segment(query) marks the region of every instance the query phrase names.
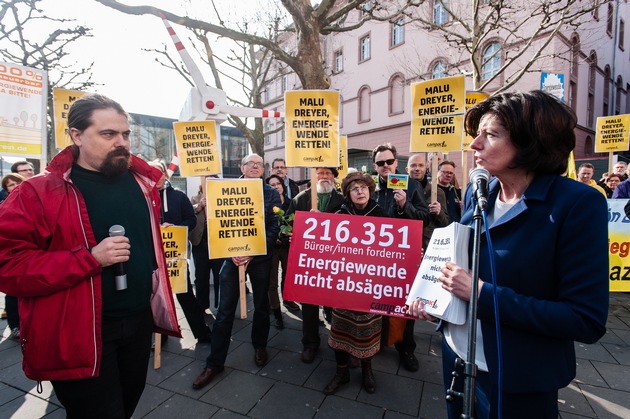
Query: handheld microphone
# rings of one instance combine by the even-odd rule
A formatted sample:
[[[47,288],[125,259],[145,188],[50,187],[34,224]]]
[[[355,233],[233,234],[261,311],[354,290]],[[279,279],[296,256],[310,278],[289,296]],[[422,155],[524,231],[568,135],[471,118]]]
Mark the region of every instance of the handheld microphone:
[[[476,200],[478,206],[480,210],[485,211],[487,207],[488,199],[488,182],[490,178],[490,175],[488,171],[482,168],[473,168],[469,173],[469,178],[471,183],[473,187],[473,193]]]
[[[117,291],[123,290],[127,289],[127,277],[125,271],[124,263],[122,262],[114,264],[115,280],[115,286]],[[123,226],[119,225],[112,225],[109,230],[109,236],[112,237],[125,236],[125,230]]]

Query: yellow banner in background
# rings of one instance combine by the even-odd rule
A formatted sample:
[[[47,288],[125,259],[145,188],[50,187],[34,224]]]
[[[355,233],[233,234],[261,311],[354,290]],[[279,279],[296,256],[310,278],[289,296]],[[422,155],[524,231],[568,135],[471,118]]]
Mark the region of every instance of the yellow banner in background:
[[[56,149],[62,149],[73,143],[67,131],[67,113],[73,101],[88,94],[87,92],[55,88],[53,91],[53,105],[54,115],[55,137]]]
[[[339,92],[326,90],[285,91],[285,111],[286,165],[292,167],[339,167],[339,157],[340,148],[339,139]]]
[[[179,159],[180,159],[180,172],[182,176],[200,176],[218,174],[222,173],[221,158],[219,152],[217,127],[214,121],[193,121],[189,122],[174,122],[173,124]]]
[[[627,151],[629,148],[630,116],[630,114],[619,115],[606,117],[597,117],[597,124],[595,142],[595,152],[604,152]]]
[[[410,152],[417,152],[440,151],[445,152],[453,150],[458,151],[462,149],[463,137],[463,122],[465,110],[465,81],[464,76],[456,76],[411,84],[412,108],[412,115]]]
[[[627,199],[608,199],[608,206],[609,232],[609,249],[610,271],[609,275],[610,287],[610,292],[630,292],[630,221],[624,211],[624,207],[628,201]]]
[[[489,94],[482,92],[466,92],[466,100],[465,98],[466,106],[466,111],[474,106],[478,103],[481,102],[489,97]],[[475,138],[471,136],[464,132],[464,137],[463,150],[470,150],[470,144]],[[465,132],[465,126],[464,129]]]
[[[0,156],[40,159],[45,166],[45,157],[43,145],[46,141],[47,117],[47,71],[0,61]]]
[[[209,254],[210,259],[244,256],[266,255],[266,240],[265,217],[262,179],[238,179],[234,180],[216,179],[207,179],[206,183],[208,236]]]
[[[187,293],[187,278],[187,262],[188,228],[184,226],[169,226],[167,227],[161,227],[162,240],[167,264],[168,273],[173,293]]]

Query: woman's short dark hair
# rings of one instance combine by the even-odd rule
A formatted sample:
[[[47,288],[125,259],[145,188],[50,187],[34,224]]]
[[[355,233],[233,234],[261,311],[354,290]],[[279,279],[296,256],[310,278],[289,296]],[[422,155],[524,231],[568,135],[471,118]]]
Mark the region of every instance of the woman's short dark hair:
[[[465,119],[466,132],[471,136],[476,137],[481,118],[488,113],[495,115],[504,128],[508,131],[513,145],[517,148],[517,153],[511,165],[512,168],[521,168],[537,174],[555,174],[560,175],[566,172],[570,153],[574,149],[576,140],[574,129],[577,124],[577,118],[573,110],[553,96],[540,90],[527,92],[504,93],[488,98],[468,110]]]
[[[90,94],[81,97],[75,100],[69,108],[67,121],[68,125],[68,129],[76,129],[80,131],[86,130],[92,123],[92,115],[95,110],[107,109],[111,108],[115,109],[117,113],[124,116],[130,120],[129,116],[119,103],[105,96],[98,94]]]
[[[8,190],[7,186],[10,180],[11,180],[18,183],[19,184],[26,180],[23,176],[17,173],[9,173],[2,177],[1,184],[1,186],[4,191],[8,192]]]
[[[280,176],[273,174],[268,177],[265,180],[265,181],[268,185],[269,183],[272,178],[274,178],[278,180],[282,186],[282,194],[286,196],[287,195],[286,184],[285,186],[284,181]]]
[[[360,172],[351,172],[342,180],[341,187],[343,195],[346,200],[350,201],[350,186],[355,182],[361,182],[366,184],[369,189],[369,194],[371,198],[375,191],[376,185],[374,180],[371,175]]]

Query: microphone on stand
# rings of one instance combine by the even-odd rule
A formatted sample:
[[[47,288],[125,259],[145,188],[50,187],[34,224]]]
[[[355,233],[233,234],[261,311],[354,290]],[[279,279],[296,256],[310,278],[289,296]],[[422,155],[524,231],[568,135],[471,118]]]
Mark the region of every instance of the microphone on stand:
[[[125,267],[123,262],[113,264],[115,275],[115,286],[117,291],[123,290],[127,289],[127,277],[125,271]],[[112,237],[125,236],[125,230],[123,226],[119,225],[112,225],[109,230],[109,236]]]
[[[488,182],[490,178],[490,175],[488,171],[482,168],[475,168],[470,170],[469,175],[470,181],[473,186],[473,193],[476,200],[478,206],[481,211],[485,211],[487,207],[488,199]]]

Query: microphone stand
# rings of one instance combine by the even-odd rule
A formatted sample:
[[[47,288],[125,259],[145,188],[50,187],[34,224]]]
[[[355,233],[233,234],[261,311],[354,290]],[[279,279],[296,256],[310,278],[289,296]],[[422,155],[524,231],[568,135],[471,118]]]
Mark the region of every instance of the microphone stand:
[[[483,225],[483,218],[480,205],[477,202],[473,217],[474,228],[473,245],[471,296],[468,308],[468,315],[469,319],[467,359],[464,365],[464,376],[465,378],[463,411],[462,418],[472,418],[475,400],[475,384],[477,369],[475,362],[476,354],[477,309],[478,293],[479,266],[480,250],[481,232]]]
[[[456,397],[463,398],[463,410],[460,418],[473,418],[474,407],[475,403],[475,383],[477,371],[477,367],[475,363],[476,351],[477,313],[478,290],[479,268],[480,249],[481,233],[483,222],[482,210],[478,202],[475,208],[473,218],[474,227],[473,238],[472,273],[471,295],[468,307],[468,335],[467,358],[465,362],[460,358],[455,359],[455,365],[451,387],[447,392],[446,400],[451,401]],[[463,371],[464,379],[464,393],[454,391],[455,377],[459,376],[459,371]]]

